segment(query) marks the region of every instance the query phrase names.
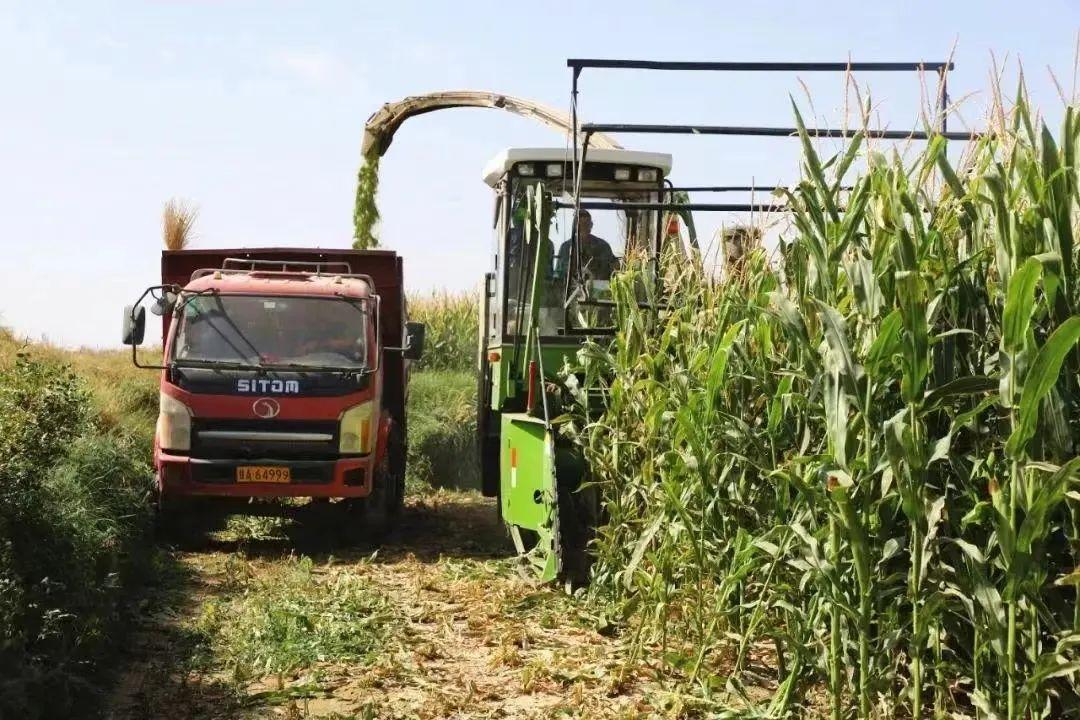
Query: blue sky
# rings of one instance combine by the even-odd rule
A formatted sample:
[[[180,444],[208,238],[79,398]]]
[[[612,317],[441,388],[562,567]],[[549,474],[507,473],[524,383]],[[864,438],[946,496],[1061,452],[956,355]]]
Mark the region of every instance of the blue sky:
[[[68,345],[113,346],[118,340],[121,307],[158,279],[161,206],[170,197],[186,198],[200,207],[195,246],[348,246],[362,125],[381,103],[419,92],[447,89],[491,89],[567,108],[570,78],[564,59],[574,56],[722,60],[942,60],[957,41],[957,68],[949,82],[954,96],[987,89],[991,52],[1024,62],[1032,95],[1052,119],[1060,116],[1060,102],[1045,68],[1050,65],[1069,86],[1080,17],[1079,0],[927,2],[596,2],[566,3],[392,2],[15,2],[0,0],[0,322],[22,334]],[[531,122],[498,112],[455,109],[406,122],[383,162],[380,199],[383,243],[406,256],[406,283],[413,289],[474,287],[489,262],[491,197],[479,174],[489,157],[506,146],[564,145],[564,138]],[[795,75],[591,74],[583,76],[583,115],[592,120],[786,125],[791,123],[788,93],[802,94]],[[798,150],[794,141],[650,137],[622,137],[624,147],[672,152],[679,183],[789,182],[797,177]],[[916,78],[865,76],[885,124],[911,126],[920,96]],[[818,117],[836,122],[843,104],[840,77],[806,76]],[[978,126],[986,92],[970,100],[964,115]]]

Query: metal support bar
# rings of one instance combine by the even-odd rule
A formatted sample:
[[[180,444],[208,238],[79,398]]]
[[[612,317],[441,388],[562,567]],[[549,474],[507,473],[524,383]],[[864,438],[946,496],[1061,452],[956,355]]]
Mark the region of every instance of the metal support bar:
[[[665,192],[715,192],[719,193],[726,192],[757,192],[770,193],[777,191],[787,189],[783,186],[757,186],[750,185],[746,186],[697,186],[675,187],[665,188]],[[853,186],[847,185],[839,188],[840,190],[849,191],[853,189]]]
[[[568,326],[561,332],[562,335],[584,337],[598,335],[614,335],[617,330],[615,326],[588,328],[576,328]]]
[[[617,210],[671,210],[751,212],[776,212],[790,210],[788,206],[757,203],[707,203],[647,202],[614,202],[598,201],[560,202],[553,202],[555,209]]]
[[[798,137],[798,129],[793,127],[721,126],[701,125],[630,124],[619,123],[588,123],[582,125],[582,131],[587,134],[602,132],[611,132],[653,134],[723,135],[734,136],[783,137]],[[980,133],[954,132],[936,132],[871,129],[862,131],[867,137],[901,140],[926,140],[939,135],[952,140],[968,140],[979,137]],[[816,137],[852,138],[860,130],[855,129],[829,128],[807,128],[806,132],[810,135]]]
[[[608,69],[637,69],[683,71],[750,71],[815,72],[819,71],[840,72],[899,72],[952,70],[955,65],[951,62],[828,62],[823,63],[807,62],[723,62],[667,61],[575,58],[567,60],[567,66],[578,73],[585,68]]]

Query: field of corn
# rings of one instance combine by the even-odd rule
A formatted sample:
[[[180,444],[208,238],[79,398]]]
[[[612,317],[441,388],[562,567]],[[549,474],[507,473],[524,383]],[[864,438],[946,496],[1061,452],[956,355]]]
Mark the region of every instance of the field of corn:
[[[905,154],[881,151],[860,134],[835,156],[823,157],[803,132],[802,181],[785,195],[795,221],[772,259],[760,248],[747,255],[721,283],[704,276],[699,264],[670,257],[663,270],[666,309],[656,319],[637,307],[642,268],[613,281],[620,331],[612,346],[591,345],[578,357],[589,386],[602,388],[608,407],[598,423],[574,423],[602,495],[608,523],[598,532],[592,596],[611,610],[643,655],[659,655],[691,684],[704,703],[728,717],[933,718],[1059,718],[1080,716],[1080,349],[1080,290],[1076,273],[1080,224],[1080,116],[1070,106],[1060,129],[1045,127],[1020,94],[1012,112],[995,111],[990,133],[961,153],[939,138]]]

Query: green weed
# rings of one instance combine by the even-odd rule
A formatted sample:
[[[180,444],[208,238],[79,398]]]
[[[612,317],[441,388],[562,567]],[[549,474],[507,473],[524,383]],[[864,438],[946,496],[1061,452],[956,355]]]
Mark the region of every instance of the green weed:
[[[354,573],[329,567],[316,567],[309,558],[291,558],[274,567],[272,572],[253,575],[246,579],[245,586],[225,599],[211,601],[204,606],[196,626],[212,650],[213,659],[240,681],[312,668],[319,663],[371,663],[381,656],[399,624],[399,618],[385,597],[366,579]]]
[[[407,480],[410,490],[416,491],[426,487],[479,488],[479,476],[475,448],[475,402],[476,380],[472,373],[449,371],[426,371],[413,374],[409,383],[408,472]]]
[[[0,366],[0,674],[0,715],[10,712],[24,718],[64,716],[87,694],[86,680],[116,621],[123,594],[148,566],[149,472],[140,442],[125,434],[104,432],[86,383],[63,364],[22,353]]]

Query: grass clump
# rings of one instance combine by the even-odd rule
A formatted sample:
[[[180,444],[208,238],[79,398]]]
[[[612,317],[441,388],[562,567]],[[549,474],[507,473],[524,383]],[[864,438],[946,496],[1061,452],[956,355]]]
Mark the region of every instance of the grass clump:
[[[0,716],[37,717],[66,716],[89,692],[94,660],[99,657],[117,620],[123,594],[147,566],[148,497],[150,470],[145,460],[147,449],[134,435],[104,430],[87,383],[60,362],[22,352],[0,364],[0,674]]]
[[[408,468],[407,483],[410,490],[414,492],[429,487],[479,489],[479,471],[475,453],[476,415],[476,379],[472,373],[445,370],[414,373],[410,379],[409,395]]]
[[[634,269],[612,281],[619,332],[612,344],[585,350],[589,382],[606,396],[606,412],[583,430],[583,447],[607,513],[595,544],[595,592],[631,625],[638,650],[651,647],[710,703],[753,716],[876,717],[1050,718],[1080,716],[1080,609],[1075,568],[1080,567],[1080,287],[1076,273],[1080,227],[1080,112],[1069,107],[1060,132],[1040,125],[1021,95],[1010,116],[954,165],[938,136],[912,159],[873,151],[859,134],[836,157],[821,158],[803,131],[804,179],[787,195],[794,222],[781,241],[779,263],[770,263],[761,249],[751,250],[731,278],[717,283],[697,264],[678,259],[664,265],[663,311],[653,315],[637,306],[647,269]],[[867,169],[855,178],[849,171],[861,157]]]
[[[409,447],[407,483],[412,492],[430,487],[479,489],[479,476],[475,448],[476,414],[476,376],[478,299],[475,294],[457,294],[436,291],[424,296],[413,296],[408,299],[409,318],[427,325],[424,357],[413,364],[409,392]]]
[[[36,359],[68,367],[77,375],[88,392],[92,410],[99,428],[106,433],[131,436],[144,444],[148,458],[158,410],[159,378],[157,373],[135,367],[132,363],[130,350],[100,350],[83,348],[72,350],[66,350],[42,343],[30,344],[18,338],[5,328],[0,328],[0,368],[12,366],[19,354],[28,354]],[[160,362],[161,348],[153,348],[139,352],[142,360],[149,363]]]
[[[278,674],[287,674],[315,667],[319,663],[373,663],[381,657],[400,623],[390,603],[367,579],[346,570],[317,567],[306,557],[288,559],[274,567],[271,572],[245,578],[241,589],[228,599],[211,601],[204,606],[196,627],[206,640],[215,661],[228,670],[238,682]]]

